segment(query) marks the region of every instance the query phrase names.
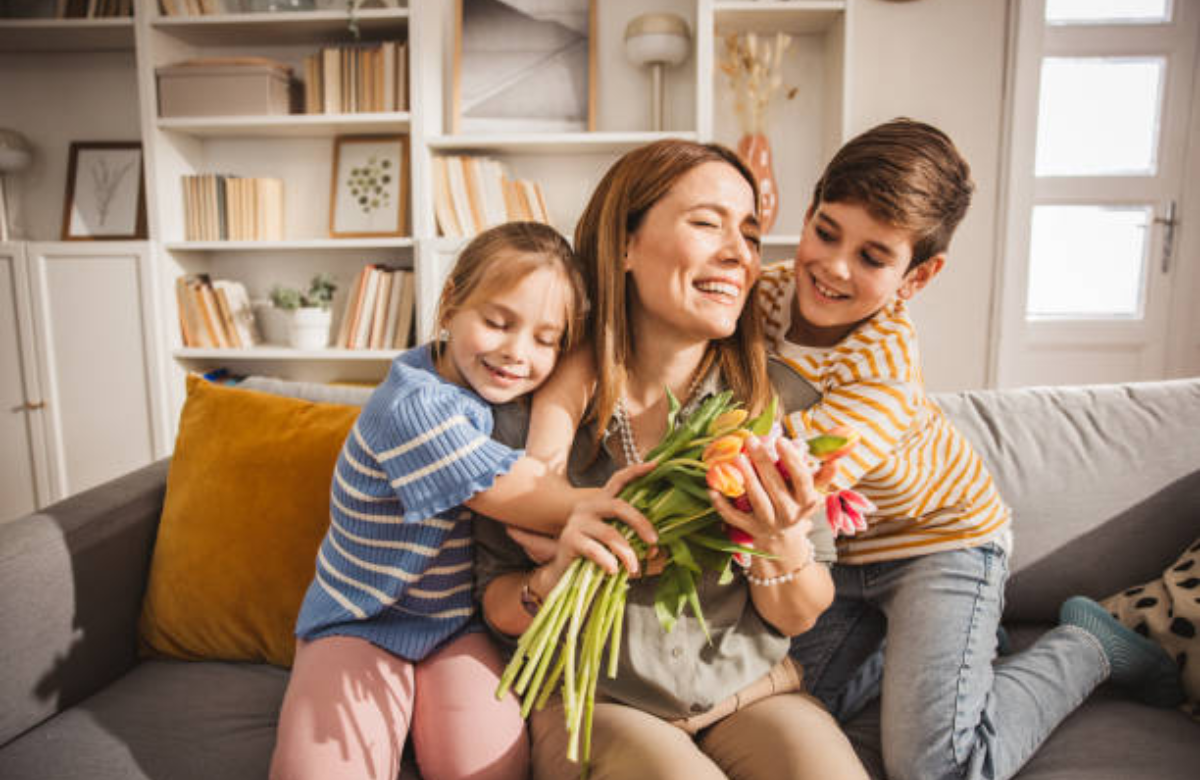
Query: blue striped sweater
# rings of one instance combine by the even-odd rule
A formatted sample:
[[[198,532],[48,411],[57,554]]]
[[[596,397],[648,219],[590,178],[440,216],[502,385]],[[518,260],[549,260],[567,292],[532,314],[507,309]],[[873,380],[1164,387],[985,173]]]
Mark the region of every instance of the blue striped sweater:
[[[491,439],[493,420],[490,406],[468,389],[446,382],[435,370],[428,344],[398,355],[384,381],[371,396],[349,434],[336,465],[331,486],[330,525],[317,555],[316,573],[302,603],[295,634],[305,640],[336,635],[359,636],[405,659],[418,662],[471,623],[474,609],[472,594],[473,561],[470,516],[462,502],[492,485],[496,477],[507,472],[522,453]]]

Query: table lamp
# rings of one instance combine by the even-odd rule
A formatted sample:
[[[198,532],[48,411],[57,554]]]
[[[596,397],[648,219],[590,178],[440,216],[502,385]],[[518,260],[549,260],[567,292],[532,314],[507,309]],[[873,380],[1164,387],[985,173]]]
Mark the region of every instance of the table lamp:
[[[690,48],[691,33],[686,20],[676,14],[666,13],[648,13],[636,17],[628,23],[624,35],[626,57],[636,65],[650,67],[652,80],[651,101],[652,129],[659,132],[663,129],[663,71],[666,66],[678,65],[686,59]]]
[[[32,151],[26,139],[19,132],[10,129],[0,128],[0,241],[10,241],[10,230],[8,208],[8,197],[6,191],[5,174],[21,170],[27,167],[32,160]]]

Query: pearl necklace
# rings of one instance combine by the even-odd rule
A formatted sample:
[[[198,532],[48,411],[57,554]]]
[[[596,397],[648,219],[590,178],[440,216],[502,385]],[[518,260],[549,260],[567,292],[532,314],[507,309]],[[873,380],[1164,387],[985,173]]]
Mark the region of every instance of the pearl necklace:
[[[622,447],[622,452],[627,465],[636,465],[644,462],[638,450],[634,433],[624,394],[616,399],[613,416]],[[702,377],[698,376],[693,379],[688,388],[687,394],[681,402],[681,407],[687,407],[699,387]]]

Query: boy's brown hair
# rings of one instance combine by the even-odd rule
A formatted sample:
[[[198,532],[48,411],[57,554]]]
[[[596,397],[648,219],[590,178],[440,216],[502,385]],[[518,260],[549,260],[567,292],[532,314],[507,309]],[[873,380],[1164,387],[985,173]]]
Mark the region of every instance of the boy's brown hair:
[[[968,209],[974,188],[969,166],[946,134],[931,125],[906,118],[899,118],[867,130],[843,145],[826,167],[815,187],[810,209],[815,210],[822,202],[844,202],[862,206],[876,219],[911,232],[913,240],[911,268],[946,250],[953,234]]]

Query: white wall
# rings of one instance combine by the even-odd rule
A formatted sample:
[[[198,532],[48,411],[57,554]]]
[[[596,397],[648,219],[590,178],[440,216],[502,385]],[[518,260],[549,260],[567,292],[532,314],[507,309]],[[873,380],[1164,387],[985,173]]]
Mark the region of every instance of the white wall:
[[[903,3],[880,0],[854,0],[850,22],[850,135],[900,115],[929,122],[948,132],[971,165],[976,188],[972,206],[954,238],[945,270],[914,302],[913,309],[919,332],[926,382],[931,390],[959,390],[986,386],[994,268],[999,259],[996,242],[1005,51],[1006,0],[925,0]]]
[[[98,52],[85,54],[0,53],[0,125],[21,132],[32,144],[35,156],[29,169],[10,175],[10,190],[15,207],[16,237],[40,240],[56,240],[60,237],[64,203],[70,142],[79,141],[138,140],[140,136],[134,52]]]

